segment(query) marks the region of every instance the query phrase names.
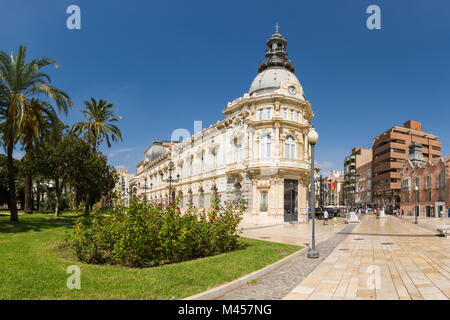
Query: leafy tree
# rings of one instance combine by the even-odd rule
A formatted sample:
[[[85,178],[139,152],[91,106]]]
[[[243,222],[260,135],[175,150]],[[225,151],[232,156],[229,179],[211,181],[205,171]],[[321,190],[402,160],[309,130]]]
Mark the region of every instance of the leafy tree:
[[[72,135],[62,132],[59,136],[57,132],[52,132],[42,142],[38,143],[30,155],[30,160],[36,164],[43,177],[52,182],[52,189],[54,192],[55,215],[58,216],[61,205],[61,198],[64,187],[69,185],[74,188],[83,196],[90,194],[90,202],[85,203],[86,212],[88,213],[91,205],[102,197],[108,195],[115,186],[116,180],[115,169],[107,164],[106,157],[99,153],[93,151],[88,143],[81,139]]]
[[[15,184],[15,174],[12,155],[15,145],[18,141],[21,130],[26,126],[26,122],[29,118],[32,98],[39,95],[42,95],[55,101],[58,111],[67,113],[68,109],[73,106],[72,102],[66,93],[59,89],[50,85],[51,80],[49,75],[40,69],[50,65],[58,66],[53,60],[45,57],[26,62],[26,46],[21,45],[16,55],[8,55],[5,51],[0,51],[0,128],[2,140],[7,153],[7,164],[10,201],[11,221],[18,221]]]
[[[78,136],[84,132],[87,140],[92,146],[95,153],[100,143],[105,138],[108,146],[111,147],[110,139],[115,142],[122,140],[121,132],[119,128],[112,123],[120,120],[119,116],[115,115],[112,109],[113,105],[106,100],[101,99],[97,102],[93,97],[90,102],[85,100],[86,108],[81,111],[87,121],[74,124],[71,132]]]

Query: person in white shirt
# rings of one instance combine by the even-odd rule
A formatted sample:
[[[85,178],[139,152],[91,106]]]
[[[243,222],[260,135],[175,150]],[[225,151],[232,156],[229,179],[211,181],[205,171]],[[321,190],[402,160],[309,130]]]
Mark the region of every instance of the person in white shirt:
[[[325,209],[323,216],[324,218],[324,225],[327,225],[328,224],[328,220],[329,214],[328,216],[328,211]]]

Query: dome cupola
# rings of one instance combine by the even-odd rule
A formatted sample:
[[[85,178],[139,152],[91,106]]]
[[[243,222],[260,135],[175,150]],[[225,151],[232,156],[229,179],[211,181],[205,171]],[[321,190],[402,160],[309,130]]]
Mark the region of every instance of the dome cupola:
[[[267,40],[266,44],[268,48],[265,51],[266,60],[260,63],[258,67],[258,74],[253,81],[250,87],[249,94],[252,95],[257,95],[275,91],[276,90],[280,89],[283,82],[287,81],[301,89],[300,83],[294,73],[295,70],[294,63],[288,59],[288,55],[286,51],[287,41],[278,31],[279,27],[277,23],[275,33]]]
[[[258,71],[259,73],[270,67],[282,67],[292,72],[295,72],[295,68],[293,62],[288,59],[288,55],[286,51],[287,41],[278,31],[279,26],[276,23],[276,30],[274,34],[267,40],[266,44],[268,48],[265,51],[266,60],[259,64]]]

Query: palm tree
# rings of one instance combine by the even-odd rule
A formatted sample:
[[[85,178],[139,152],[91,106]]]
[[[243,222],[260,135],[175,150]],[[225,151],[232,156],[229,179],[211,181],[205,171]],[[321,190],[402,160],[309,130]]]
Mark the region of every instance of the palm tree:
[[[1,135],[4,146],[7,152],[8,181],[10,197],[10,203],[11,221],[18,221],[15,184],[15,174],[13,164],[13,150],[19,138],[20,130],[24,129],[30,111],[31,99],[35,96],[42,95],[55,101],[57,107],[59,112],[63,112],[67,114],[69,108],[74,105],[66,93],[59,89],[50,85],[51,80],[48,74],[41,71],[42,68],[51,65],[57,67],[57,63],[46,57],[35,59],[26,63],[26,46],[22,45],[15,56],[12,52],[10,56],[5,51],[0,51],[0,124],[2,124]]]
[[[101,99],[97,102],[93,97],[90,101],[85,101],[86,109],[80,110],[84,115],[84,116],[87,121],[74,124],[72,128],[72,133],[78,136],[84,132],[87,140],[92,146],[95,153],[99,144],[105,138],[108,146],[111,147],[110,139],[115,142],[122,141],[121,131],[117,126],[111,123],[117,121],[121,118],[113,113],[115,112],[112,109],[113,105],[106,100]]]
[[[44,130],[59,120],[53,107],[48,103],[44,101],[42,102],[38,99],[32,98],[29,107],[27,117],[23,123],[23,125],[19,132],[19,138],[22,145],[23,145],[26,152],[25,157],[30,154],[33,148],[33,143],[37,140]],[[32,176],[30,168],[27,168],[25,175],[25,180],[24,189],[25,193],[24,210],[25,213],[32,213],[32,208],[31,204],[32,200]]]
[[[92,146],[94,152],[97,152],[97,148],[101,141],[105,139],[109,148],[111,145],[110,139],[115,142],[122,141],[121,131],[117,126],[111,123],[118,121],[120,117],[114,114],[112,109],[113,105],[106,100],[101,99],[97,102],[93,97],[90,101],[85,101],[86,109],[80,110],[84,115],[86,122],[80,122],[73,125],[71,132],[78,136],[84,132],[87,140]],[[85,204],[85,212],[88,213],[91,205],[91,197],[88,191],[86,195]]]

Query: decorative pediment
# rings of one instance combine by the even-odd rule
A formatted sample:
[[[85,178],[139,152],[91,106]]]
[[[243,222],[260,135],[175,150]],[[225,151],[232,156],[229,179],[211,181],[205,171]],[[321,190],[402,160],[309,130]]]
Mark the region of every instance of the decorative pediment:
[[[266,180],[256,180],[256,187],[259,189],[269,189],[271,185],[271,181],[268,179]]]

